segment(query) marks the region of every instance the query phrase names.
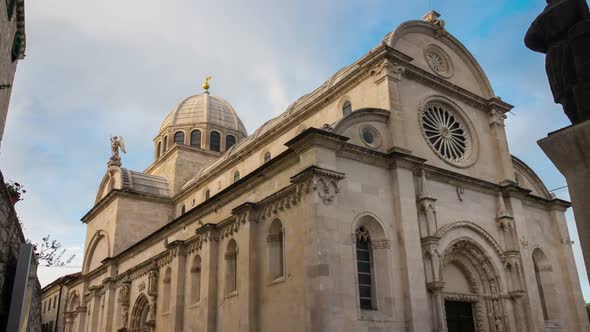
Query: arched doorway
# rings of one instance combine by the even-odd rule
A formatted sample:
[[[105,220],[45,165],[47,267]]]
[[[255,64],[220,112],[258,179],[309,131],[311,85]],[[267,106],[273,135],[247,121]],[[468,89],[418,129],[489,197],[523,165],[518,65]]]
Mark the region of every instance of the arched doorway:
[[[501,302],[499,275],[491,260],[482,247],[472,240],[467,238],[461,238],[451,243],[443,253],[441,264],[441,278],[443,282],[442,301],[444,308],[445,325],[449,331],[460,331],[465,332],[478,331],[485,331],[498,332],[506,330],[506,325],[502,301]]]
[[[131,317],[130,332],[149,332],[152,325],[149,315],[150,311],[150,307],[149,302],[147,298],[144,294],[140,294],[135,303],[132,312]]]
[[[65,332],[77,332],[80,318],[79,319],[78,309],[80,305],[80,298],[75,290],[69,297],[68,302],[66,306],[65,317],[66,320],[65,325]]]

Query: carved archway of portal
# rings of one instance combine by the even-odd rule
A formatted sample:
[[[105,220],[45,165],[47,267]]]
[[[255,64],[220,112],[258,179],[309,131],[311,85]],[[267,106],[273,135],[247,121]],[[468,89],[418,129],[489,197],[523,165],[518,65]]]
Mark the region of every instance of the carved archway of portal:
[[[153,320],[150,320],[150,305],[148,299],[145,294],[140,294],[135,302],[131,315],[130,330],[132,332],[152,332],[155,325]]]
[[[467,289],[460,291],[448,289],[449,280],[445,280],[445,273],[441,273],[442,289],[442,299],[438,300],[438,305],[443,307],[438,309],[438,320],[444,320],[437,323],[446,332],[446,318],[444,314],[444,301],[456,301],[472,303],[475,327],[477,332],[502,332],[507,330],[507,325],[504,307],[500,296],[502,286],[501,277],[491,258],[479,244],[470,238],[464,237],[452,241],[443,252],[441,263],[441,270],[448,268],[452,265],[462,273],[466,280],[468,285]]]

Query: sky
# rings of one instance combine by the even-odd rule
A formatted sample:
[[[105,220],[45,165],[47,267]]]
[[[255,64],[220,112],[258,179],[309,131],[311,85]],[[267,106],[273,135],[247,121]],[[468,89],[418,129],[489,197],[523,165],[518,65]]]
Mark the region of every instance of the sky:
[[[85,228],[80,219],[92,206],[110,154],[109,135],[124,135],[128,154],[123,156],[124,167],[142,171],[153,159],[153,140],[164,117],[183,98],[201,92],[203,77],[212,75],[211,92],[231,102],[250,133],[271,117],[282,113],[291,102],[314,89],[338,69],[351,63],[379,44],[384,36],[404,21],[419,19],[430,9],[436,9],[446,22],[446,29],[460,40],[473,54],[487,74],[496,94],[515,107],[506,122],[510,151],[531,166],[550,189],[565,186],[565,180],[535,143],[547,134],[569,124],[558,105],[554,104],[544,70],[544,55],[531,52],[524,47],[523,38],[528,26],[544,6],[545,1],[490,0],[419,0],[413,1],[383,0],[301,0],[288,2],[265,0],[168,0],[128,0],[115,3],[98,1],[54,0],[50,1],[26,1],[27,57],[19,63],[0,155],[0,166],[6,179],[23,183],[28,191],[16,207],[27,237],[35,243],[48,234],[77,256],[68,268],[39,268],[40,280],[43,286],[63,274],[77,272],[82,264]],[[590,293],[572,212],[569,208],[567,218],[585,299],[590,300]],[[569,199],[567,188],[554,192],[559,198]]]

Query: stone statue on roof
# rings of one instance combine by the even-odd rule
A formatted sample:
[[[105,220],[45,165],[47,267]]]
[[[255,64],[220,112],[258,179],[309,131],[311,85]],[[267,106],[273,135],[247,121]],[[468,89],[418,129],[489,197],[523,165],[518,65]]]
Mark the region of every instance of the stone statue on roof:
[[[124,153],[126,153],[124,141],[124,138],[121,136],[112,136],[111,139],[111,147],[112,155],[109,161],[108,166],[116,166],[120,167],[122,165],[120,156],[119,155],[119,150],[120,150]]]
[[[562,105],[565,112],[573,125],[590,119],[590,13],[586,0],[547,0],[547,5],[543,11],[532,23],[525,36],[525,44],[529,49],[546,54],[546,70],[555,102]]]

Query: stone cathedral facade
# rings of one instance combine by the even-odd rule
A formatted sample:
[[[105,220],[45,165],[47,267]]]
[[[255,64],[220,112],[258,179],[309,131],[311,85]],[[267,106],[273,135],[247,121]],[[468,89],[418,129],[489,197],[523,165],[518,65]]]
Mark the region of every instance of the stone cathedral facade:
[[[286,111],[249,135],[230,103],[205,91],[182,101],[165,118],[154,139],[154,161],[142,173],[111,164],[99,186],[94,206],[83,218],[87,228],[82,275],[68,282],[60,326],[66,331],[422,331],[586,331],[590,330],[564,214],[569,204],[552,196],[531,168],[509,152],[503,119],[512,106],[497,97],[483,71],[468,50],[446,30],[437,13],[431,12],[422,19],[401,24],[366,55],[327,79],[321,86],[293,103]]]

